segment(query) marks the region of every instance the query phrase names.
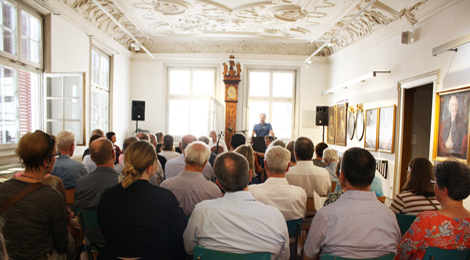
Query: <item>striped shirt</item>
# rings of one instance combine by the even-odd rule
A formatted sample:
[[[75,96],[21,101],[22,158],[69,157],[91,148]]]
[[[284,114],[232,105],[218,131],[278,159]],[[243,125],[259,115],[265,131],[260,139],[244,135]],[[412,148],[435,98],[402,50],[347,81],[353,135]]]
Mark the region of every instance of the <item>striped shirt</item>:
[[[430,197],[429,196],[427,200],[426,197],[422,195],[418,195],[414,194],[410,191],[404,191],[404,192],[397,194],[391,204],[390,208],[393,212],[398,213],[409,215],[413,215],[417,216],[420,212],[427,211],[433,211],[437,209],[431,204],[429,200],[431,200],[434,205],[440,210],[440,203],[437,201],[435,196]]]

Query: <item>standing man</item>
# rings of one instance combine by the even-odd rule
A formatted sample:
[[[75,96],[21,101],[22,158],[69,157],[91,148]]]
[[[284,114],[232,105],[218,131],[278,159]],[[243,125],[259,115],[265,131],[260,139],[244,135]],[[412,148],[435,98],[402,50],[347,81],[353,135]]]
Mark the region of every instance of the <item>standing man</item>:
[[[273,130],[273,129],[270,123],[266,123],[266,114],[264,113],[260,113],[259,115],[260,119],[260,123],[255,125],[254,126],[252,134],[252,139],[256,134],[256,137],[263,137],[268,135],[275,136]]]

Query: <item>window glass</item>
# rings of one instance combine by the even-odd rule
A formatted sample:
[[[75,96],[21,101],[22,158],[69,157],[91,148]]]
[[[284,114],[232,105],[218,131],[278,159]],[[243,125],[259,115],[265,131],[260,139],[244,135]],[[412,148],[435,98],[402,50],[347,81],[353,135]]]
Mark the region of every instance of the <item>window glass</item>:
[[[171,95],[186,94],[186,95],[190,93],[190,71],[188,70],[170,70],[169,83],[170,83],[169,92]]]
[[[21,13],[21,41],[22,45],[21,58],[29,60],[38,63],[40,62],[40,52],[41,30],[41,23],[38,19],[23,10]]]
[[[272,126],[275,131],[275,135],[281,137],[287,137],[291,135],[293,110],[292,112],[292,103],[282,102],[273,102],[272,107]]]
[[[249,78],[250,78],[249,85],[250,83],[250,88],[249,95],[252,96],[266,97],[270,95],[270,73],[268,72],[251,72]]]
[[[80,84],[80,78],[78,77],[64,76],[64,82],[65,86],[64,91],[65,91],[64,96],[67,97],[80,97],[82,94],[82,87]]]
[[[91,81],[92,83],[99,84],[99,72],[100,62],[100,58],[98,53],[94,51],[92,51],[92,56],[91,77]]]
[[[173,136],[180,135],[185,135],[189,133],[189,122],[190,124],[189,115],[189,102],[186,100],[169,100],[169,131]]]
[[[273,96],[276,97],[284,97],[291,98],[293,94],[294,82],[293,83],[294,78],[294,74],[292,73],[273,73]]]
[[[195,70],[193,74],[193,94],[200,95],[213,95],[214,89],[214,72],[213,70],[207,71],[201,71]]]
[[[98,50],[92,50],[92,77],[93,77],[91,85],[91,114],[90,131],[97,128],[101,129],[107,133],[109,126],[109,90],[110,68],[110,57],[106,54]]]
[[[1,46],[1,50],[15,55],[17,54],[16,38],[17,28],[17,8],[6,1],[2,1],[2,13],[1,11],[2,19],[1,18],[2,24],[1,23],[2,32],[2,41],[0,42]]]
[[[198,137],[203,135],[207,135],[209,131],[208,128],[209,116],[200,116],[203,115],[209,115],[209,99],[191,99],[190,116],[190,129],[189,133],[190,133]]]
[[[16,143],[18,140],[18,123],[17,116],[18,118],[17,98],[16,71],[12,68],[4,66],[0,66],[0,134],[0,143]]]

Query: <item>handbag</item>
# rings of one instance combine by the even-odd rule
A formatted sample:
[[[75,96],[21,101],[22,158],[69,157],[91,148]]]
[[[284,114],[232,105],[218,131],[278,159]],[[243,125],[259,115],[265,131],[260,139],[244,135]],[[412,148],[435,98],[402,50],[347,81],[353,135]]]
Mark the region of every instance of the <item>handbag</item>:
[[[43,183],[39,182],[31,185],[30,185],[16,194],[11,197],[3,202],[4,203],[0,204],[0,213],[1,213],[6,210],[17,202],[21,199],[35,190],[44,186],[45,186]]]

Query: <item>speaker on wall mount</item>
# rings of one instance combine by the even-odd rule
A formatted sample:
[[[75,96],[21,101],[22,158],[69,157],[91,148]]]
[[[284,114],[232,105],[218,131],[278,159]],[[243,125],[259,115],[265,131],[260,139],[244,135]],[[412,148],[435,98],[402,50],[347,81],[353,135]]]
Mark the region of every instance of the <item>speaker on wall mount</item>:
[[[316,109],[316,125],[319,126],[327,126],[328,124],[328,106],[317,106]]]
[[[132,103],[132,121],[145,121],[145,101],[141,101],[133,100]]]

